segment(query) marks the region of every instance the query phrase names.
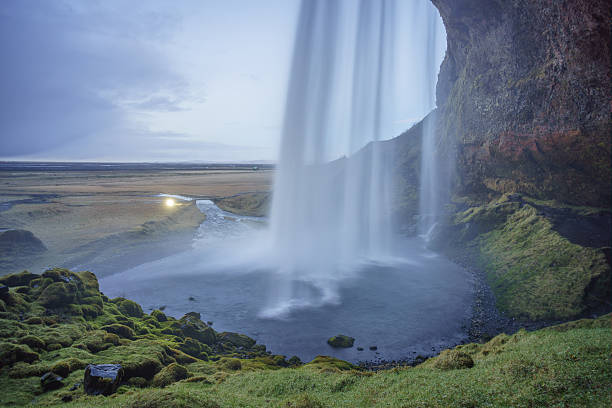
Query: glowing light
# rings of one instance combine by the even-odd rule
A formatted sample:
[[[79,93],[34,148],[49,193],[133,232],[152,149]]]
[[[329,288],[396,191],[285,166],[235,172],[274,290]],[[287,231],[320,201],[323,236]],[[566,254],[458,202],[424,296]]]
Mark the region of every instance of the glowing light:
[[[173,207],[176,203],[174,199],[170,198],[167,198],[165,201],[165,205],[169,207]]]

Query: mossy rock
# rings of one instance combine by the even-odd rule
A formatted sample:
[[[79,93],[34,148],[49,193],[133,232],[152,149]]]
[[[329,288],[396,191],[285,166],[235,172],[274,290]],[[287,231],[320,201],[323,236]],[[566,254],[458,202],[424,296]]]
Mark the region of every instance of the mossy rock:
[[[65,378],[68,377],[71,372],[81,369],[85,368],[88,364],[76,358],[67,358],[69,359],[62,360],[55,363],[51,366],[50,371],[61,376]]]
[[[75,300],[75,294],[67,284],[63,282],[54,282],[44,289],[38,298],[38,302],[45,307],[56,308],[68,306],[70,304]]]
[[[132,341],[127,344],[113,347],[98,353],[97,356],[101,359],[99,362],[121,364],[125,372],[125,378],[140,377],[151,379],[165,366],[176,361],[169,355],[170,348],[155,341],[142,339],[140,340]]]
[[[190,337],[208,345],[213,345],[216,341],[216,334],[214,330],[206,325],[200,318],[200,313],[190,312],[181,318],[178,322],[174,322],[180,330],[184,337]]]
[[[309,368],[314,368],[322,370],[329,369],[334,369],[340,371],[351,370],[356,369],[356,366],[348,362],[333,357],[325,356],[317,356],[311,361],[303,366]]]
[[[183,342],[179,345],[179,349],[185,353],[195,357],[198,357],[202,351],[202,344],[198,341],[190,337],[186,337]]]
[[[144,313],[141,307],[137,303],[127,299],[122,298],[112,299],[113,304],[114,302],[122,313],[127,316],[139,318],[143,317]]]
[[[127,383],[132,386],[139,388],[144,388],[148,386],[148,380],[142,377],[132,377],[127,380]]]
[[[217,334],[217,341],[224,343],[229,343],[236,347],[242,347],[245,349],[249,349],[255,345],[256,341],[253,339],[245,335],[231,332],[224,332]]]
[[[0,365],[3,366],[10,365],[17,362],[22,361],[22,362],[31,363],[39,359],[39,354],[31,350],[29,346],[25,345],[8,343],[4,342],[0,342]]]
[[[338,335],[332,337],[327,340],[327,342],[330,346],[338,348],[348,348],[353,347],[354,341],[355,339],[351,337],[344,335]]]
[[[43,362],[37,363],[33,363],[17,362],[8,370],[8,374],[9,378],[18,379],[30,377],[40,377],[45,373],[50,371],[50,368],[48,364]]]
[[[242,366],[241,362],[239,359],[233,358],[221,358],[217,363],[217,364],[220,368],[234,371],[241,370]]]
[[[129,327],[122,324],[112,324],[110,325],[102,326],[101,329],[107,332],[112,333],[124,338],[129,339],[134,339],[135,335],[134,331]]]
[[[188,373],[187,369],[183,366],[175,363],[172,363],[163,369],[153,377],[152,385],[156,387],[165,387],[175,382],[188,378]]]
[[[36,336],[32,335],[28,335],[19,339],[19,343],[27,345],[31,348],[34,349],[42,350],[40,349],[45,349],[46,345],[46,343],[40,338]]]
[[[155,318],[158,322],[164,322],[168,321],[168,319],[167,317],[162,311],[158,310],[154,310],[151,312],[151,316]]]
[[[105,350],[113,346],[119,345],[119,337],[117,334],[105,331],[106,330],[93,330],[95,331],[90,331],[83,337],[80,340],[74,347],[83,348],[79,346],[82,346],[91,352],[94,353]]]
[[[451,349],[449,350],[445,350],[435,359],[434,366],[439,369],[444,370],[465,369],[470,368],[474,366],[474,362],[470,355],[466,353],[456,349]]]
[[[24,271],[19,273],[11,274],[0,277],[0,284],[3,284],[9,287],[29,286],[30,282],[35,279],[40,278],[40,275],[31,273],[27,271]]]

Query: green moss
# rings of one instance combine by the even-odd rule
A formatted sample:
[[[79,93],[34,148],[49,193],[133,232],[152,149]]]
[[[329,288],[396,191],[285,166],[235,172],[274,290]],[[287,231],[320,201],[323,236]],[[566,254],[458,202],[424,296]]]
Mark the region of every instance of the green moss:
[[[121,312],[122,313],[127,316],[139,318],[144,315],[142,308],[137,303],[127,299],[121,298],[116,298],[111,301],[116,304]]]
[[[331,357],[327,356],[318,356],[310,362],[304,365],[304,367],[309,368],[314,368],[322,370],[335,371],[340,371],[356,369],[356,367],[348,362]]]
[[[165,366],[176,361],[168,354],[169,348],[155,341],[147,340],[146,339],[129,342],[129,344],[113,347],[98,353],[97,355],[102,363],[118,363],[122,365],[124,369],[126,379],[133,377],[141,377],[150,379]]]
[[[39,354],[31,350],[29,346],[25,345],[15,344],[3,342],[0,342],[0,365],[4,366],[12,364],[20,361],[24,362],[31,363],[39,359]]]
[[[35,279],[40,278],[40,275],[34,274],[27,271],[24,271],[19,273],[11,274],[0,277],[0,283],[9,287],[29,286],[30,282]]]
[[[56,308],[61,307],[67,306],[75,300],[75,294],[71,290],[67,284],[63,282],[54,282],[46,287],[42,292],[37,301],[42,305],[46,307]]]
[[[129,327],[122,324],[113,324],[109,325],[103,326],[100,329],[110,333],[112,333],[124,338],[129,339],[134,339],[135,335],[134,331]]]
[[[216,335],[215,331],[200,320],[200,314],[192,312],[185,315],[177,322],[173,322],[175,327],[181,332],[184,337],[190,337],[197,340],[206,345],[213,345],[216,341]]]
[[[236,347],[242,347],[245,349],[249,349],[255,345],[256,341],[248,336],[236,333],[228,332],[222,332],[217,335],[217,341],[224,343],[228,343]]]
[[[330,346],[340,348],[349,348],[353,346],[354,342],[355,339],[351,337],[343,335],[338,335],[332,337],[327,340],[327,342]]]
[[[532,319],[562,319],[578,315],[586,309],[589,291],[593,291],[593,286],[609,285],[610,267],[602,251],[573,244],[553,230],[550,222],[537,214],[536,208],[526,205],[510,216],[502,228],[498,228],[483,236],[481,250],[483,265],[487,271],[491,286],[496,295],[498,307],[513,316],[524,317]]]
[[[156,387],[165,387],[173,383],[188,378],[188,372],[186,368],[181,365],[173,363],[165,367],[153,378],[152,385]]]
[[[28,335],[19,339],[19,343],[27,345],[31,348],[37,350],[35,349],[42,350],[40,349],[45,349],[46,345],[46,344],[43,340],[38,337],[32,335]]]
[[[169,319],[167,317],[162,311],[158,310],[154,310],[151,312],[151,316],[155,318],[158,322],[165,322]]]
[[[439,369],[443,370],[447,370],[460,369],[470,368],[474,366],[474,362],[470,355],[466,353],[455,349],[450,350],[444,350],[439,356],[435,358],[434,366]]]
[[[222,369],[224,369],[232,371],[240,370],[242,367],[241,361],[239,359],[233,358],[221,358],[217,363],[218,367]]]

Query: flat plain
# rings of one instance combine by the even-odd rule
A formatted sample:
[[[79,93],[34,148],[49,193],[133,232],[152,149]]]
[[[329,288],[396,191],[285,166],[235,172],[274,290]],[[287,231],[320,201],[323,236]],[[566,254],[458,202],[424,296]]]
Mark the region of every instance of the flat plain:
[[[31,231],[48,250],[34,256],[14,250],[0,253],[0,274],[14,272],[27,268],[35,272],[50,266],[94,269],[97,274],[103,275],[131,267],[143,262],[156,259],[187,248],[204,216],[197,208],[194,201],[177,200],[174,206],[167,206],[161,194],[177,195],[198,199],[217,199],[247,192],[261,192],[270,190],[273,177],[273,170],[231,169],[196,170],[176,169],[71,171],[0,171],[0,230],[17,229]]]

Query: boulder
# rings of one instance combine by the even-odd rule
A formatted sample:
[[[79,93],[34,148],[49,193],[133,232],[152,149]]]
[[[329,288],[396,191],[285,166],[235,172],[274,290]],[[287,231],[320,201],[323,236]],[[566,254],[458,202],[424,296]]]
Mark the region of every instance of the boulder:
[[[164,387],[173,383],[188,378],[188,373],[187,369],[183,366],[175,363],[171,363],[171,364],[164,368],[158,373],[157,373],[153,379],[152,385],[156,387]]]
[[[341,335],[334,336],[328,339],[327,342],[330,346],[338,348],[348,348],[353,347],[354,341],[355,339],[351,337],[344,335],[339,334]]]
[[[245,349],[250,349],[257,342],[253,339],[245,335],[231,332],[222,332],[217,335],[217,341],[224,343],[229,343],[237,347],[242,347]]]
[[[34,274],[27,271],[24,271],[19,273],[11,274],[0,277],[0,284],[10,287],[24,286],[29,285],[30,282],[35,279],[40,278],[40,275]]]
[[[470,368],[474,366],[474,362],[470,355],[464,352],[454,349],[444,350],[436,359],[434,365],[437,369],[446,370],[461,369]]]
[[[45,307],[53,307],[53,308],[66,306],[72,303],[75,299],[75,294],[67,284],[63,282],[54,282],[49,285],[43,290],[38,299],[38,302]]]
[[[181,330],[185,337],[190,337],[208,345],[213,345],[216,341],[216,335],[213,329],[207,326],[204,322],[200,320],[200,314],[195,312],[190,312],[183,316],[178,322],[178,328]]]
[[[41,376],[40,380],[43,391],[47,391],[54,390],[58,389],[64,386],[62,377],[58,375],[51,372],[48,372]]]
[[[124,374],[123,367],[119,364],[105,364],[93,365],[89,364],[86,369],[84,376],[84,389],[87,394],[92,395],[111,395],[116,391],[120,384]]]

